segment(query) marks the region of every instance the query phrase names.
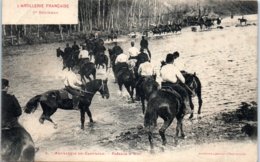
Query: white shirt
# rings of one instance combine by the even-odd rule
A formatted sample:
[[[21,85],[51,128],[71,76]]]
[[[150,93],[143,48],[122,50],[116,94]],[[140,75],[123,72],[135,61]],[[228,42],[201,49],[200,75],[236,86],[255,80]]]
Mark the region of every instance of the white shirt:
[[[128,55],[127,55],[123,53],[119,55],[118,55],[115,61],[115,64],[120,63],[127,62],[128,60]]]
[[[138,49],[135,47],[131,47],[131,49],[130,47],[128,51],[129,53],[129,57],[135,57],[140,53]]]
[[[79,55],[79,59],[84,58],[89,58],[89,52],[86,50],[81,50]]]
[[[174,64],[168,64],[162,67],[160,73],[161,71],[161,77],[163,81],[167,81],[172,83],[176,83],[178,79],[182,82],[185,83],[185,79],[181,73],[178,69],[179,68],[176,68]]]
[[[80,89],[80,87],[76,84],[80,84],[81,85],[82,83],[78,78],[76,74],[74,72],[68,71],[67,73],[66,71],[64,83],[65,86],[69,86],[76,89]]]
[[[151,63],[147,61],[147,62],[140,64],[138,71],[138,74],[142,76],[151,76],[155,74],[154,68],[152,64]]]

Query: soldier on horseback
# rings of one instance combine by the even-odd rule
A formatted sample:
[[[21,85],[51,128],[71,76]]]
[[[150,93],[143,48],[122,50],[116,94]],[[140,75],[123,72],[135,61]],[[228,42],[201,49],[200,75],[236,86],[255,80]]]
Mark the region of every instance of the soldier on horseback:
[[[65,88],[73,97],[72,96],[73,104],[73,109],[78,110],[79,108],[78,109],[79,99],[81,95],[82,97],[81,91],[81,87],[82,83],[78,78],[76,74],[72,71],[67,71],[65,75],[65,78],[64,82]]]
[[[74,43],[72,46],[72,50],[75,52],[80,50],[80,48],[77,44],[75,40]]]
[[[139,55],[139,51],[135,46],[134,48],[135,43],[133,42],[131,42],[131,46],[128,51],[129,55],[129,59],[137,59],[138,53]]]
[[[182,99],[184,108],[183,107],[184,113],[185,114],[187,114],[191,112],[191,103],[189,95],[187,91],[184,87],[188,87],[186,86],[185,85],[185,79],[184,77],[179,70],[174,64],[174,60],[177,58],[177,54],[176,53],[174,54],[168,54],[166,58],[166,65],[163,66],[160,71],[162,80],[162,89],[170,90],[170,91],[174,92],[174,91],[178,93]]]
[[[151,79],[156,80],[156,74],[154,68],[154,67],[151,62],[150,62],[147,60],[140,64],[140,65],[137,72],[137,76],[138,76],[136,84],[136,99],[139,100],[140,92],[141,88],[140,88],[144,80],[146,79],[153,78]]]
[[[90,63],[89,62],[90,60],[89,56],[89,52],[87,50],[86,46],[84,45],[83,44],[82,49],[79,54],[79,59],[81,68],[84,64]]]
[[[69,45],[69,43],[67,43],[65,48],[64,51],[65,54],[67,58],[71,56],[72,50],[72,49]]]
[[[6,79],[2,79],[2,116],[2,129],[9,129],[14,127],[18,127],[20,126],[18,122],[18,118],[22,113],[21,107],[18,101],[14,95],[12,95],[8,94],[9,85],[9,81]]]
[[[118,55],[115,60],[115,73],[117,74],[120,69],[124,68],[128,68],[128,63],[127,65],[128,58],[129,58],[127,54],[123,53],[122,53]]]

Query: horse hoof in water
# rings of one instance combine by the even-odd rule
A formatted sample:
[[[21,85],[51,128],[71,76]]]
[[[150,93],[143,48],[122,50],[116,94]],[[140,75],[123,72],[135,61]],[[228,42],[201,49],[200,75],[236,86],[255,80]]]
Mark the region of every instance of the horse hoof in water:
[[[58,127],[58,125],[56,124],[54,124],[54,129],[57,129]]]
[[[44,119],[40,118],[39,121],[42,125],[44,123]]]
[[[183,136],[182,134],[180,138],[182,139],[186,139],[188,137],[186,136],[183,134]]]
[[[193,117],[193,113],[192,113],[189,118],[190,119],[194,118]]]

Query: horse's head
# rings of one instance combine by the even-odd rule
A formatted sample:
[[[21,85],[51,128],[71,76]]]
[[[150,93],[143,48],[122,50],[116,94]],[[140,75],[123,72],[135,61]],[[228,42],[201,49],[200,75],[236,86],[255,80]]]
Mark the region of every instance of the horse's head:
[[[108,80],[106,78],[105,80],[101,80],[101,84],[98,90],[102,96],[102,98],[106,97],[106,99],[108,99],[110,95],[109,92],[109,90],[107,84]]]
[[[185,78],[185,83],[192,92],[193,96],[195,92],[195,90],[197,87],[197,83],[195,77],[196,77],[196,73],[193,74],[185,72],[186,71],[182,71],[182,73]]]
[[[62,53],[61,48],[60,50],[60,46],[57,50],[56,48],[56,53],[57,57],[60,57]]]

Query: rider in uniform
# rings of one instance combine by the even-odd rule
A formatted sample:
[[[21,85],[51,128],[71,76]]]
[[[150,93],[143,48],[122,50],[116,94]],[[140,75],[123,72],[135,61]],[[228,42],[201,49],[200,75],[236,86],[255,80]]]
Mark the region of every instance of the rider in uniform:
[[[123,67],[127,67],[128,69],[128,63],[127,65],[128,58],[129,58],[127,54],[123,53],[119,54],[116,58],[115,63],[115,73],[117,74],[119,70],[123,68]]]
[[[129,57],[129,64],[131,68],[134,68],[137,61],[137,57],[139,53],[139,51],[135,46],[134,48],[135,43],[133,42],[131,42],[131,46],[128,51]]]
[[[128,51],[129,55],[129,59],[137,59],[138,53],[139,55],[139,51],[134,45],[136,44],[133,42],[131,42],[131,46]]]
[[[89,58],[89,52],[88,52],[86,47],[84,44],[82,47],[82,51],[81,49],[79,56],[80,64],[82,66],[85,64],[89,63],[90,59]]]
[[[9,81],[6,79],[2,79],[2,107],[1,105],[2,113],[2,129],[8,129],[14,127],[19,127],[18,118],[22,113],[22,110],[20,105],[18,101],[14,95],[12,95],[8,94],[9,85]]]
[[[150,58],[151,58],[151,54],[148,47],[148,41],[144,38],[146,37],[142,36],[142,39],[140,43],[140,46],[142,49],[146,49],[148,53]]]
[[[141,63],[138,69],[138,79],[136,85],[137,94],[136,95],[137,100],[139,99],[140,87],[143,82],[146,78],[151,78],[155,80],[156,80],[156,75],[153,64],[151,62],[147,61],[143,62],[145,63]]]
[[[141,64],[147,61],[150,61],[150,58],[148,54],[144,52],[144,49],[142,48],[141,47],[140,52],[137,57],[137,61],[135,67],[135,76],[138,77],[138,71],[140,64]]]
[[[181,97],[183,101],[184,105],[183,110],[184,110],[184,114],[187,114],[191,112],[191,103],[189,95],[186,89],[182,86],[180,85],[184,85],[185,87],[185,79],[179,70],[174,64],[174,60],[176,56],[173,54],[168,54],[166,58],[166,65],[163,66],[160,71],[162,80],[162,88],[170,88],[170,90],[175,90]]]
[[[75,51],[79,51],[80,49],[80,48],[76,42],[75,40],[74,43],[72,46],[72,49],[75,53]]]
[[[72,96],[73,102],[73,109],[78,110],[79,98],[82,96],[81,91],[81,87],[82,83],[78,78],[76,74],[72,71],[67,71],[65,75],[64,86],[65,84],[65,89],[71,94],[72,94],[73,98]]]

